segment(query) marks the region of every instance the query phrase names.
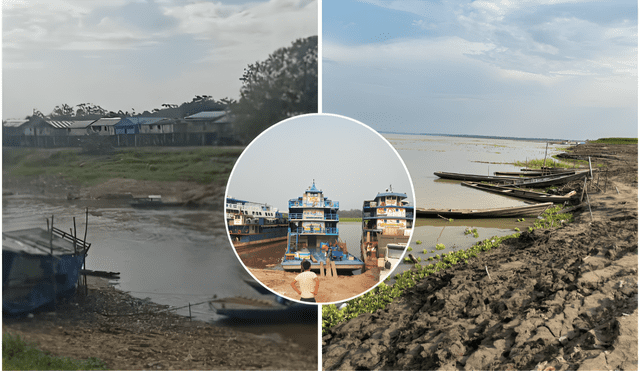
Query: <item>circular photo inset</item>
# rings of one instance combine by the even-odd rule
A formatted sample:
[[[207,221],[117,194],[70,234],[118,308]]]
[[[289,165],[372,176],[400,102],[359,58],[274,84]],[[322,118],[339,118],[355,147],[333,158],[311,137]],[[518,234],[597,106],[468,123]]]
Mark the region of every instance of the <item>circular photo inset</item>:
[[[227,185],[225,211],[229,237],[236,254],[249,273],[265,287],[284,299],[307,303],[337,303],[361,295],[374,287],[389,275],[401,259],[410,240],[414,219],[414,192],[409,174],[400,156],[384,137],[367,126],[352,119],[331,114],[310,114],[287,119],[266,130],[247,146],[235,165]]]

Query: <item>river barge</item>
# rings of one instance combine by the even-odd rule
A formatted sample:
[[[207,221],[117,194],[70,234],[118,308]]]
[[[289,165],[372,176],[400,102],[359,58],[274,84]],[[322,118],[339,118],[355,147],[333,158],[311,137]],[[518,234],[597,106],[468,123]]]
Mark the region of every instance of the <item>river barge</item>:
[[[330,200],[323,196],[323,192],[316,187],[314,182],[304,193],[301,197],[289,200],[289,223],[287,243],[287,250],[280,266],[286,271],[301,271],[301,261],[310,260],[312,270],[318,270],[331,264],[335,266],[337,273],[344,273],[363,268],[364,262],[347,251],[346,243],[339,240],[338,217],[339,202]]]
[[[365,263],[365,269],[377,271],[376,267],[389,273],[395,268],[408,244],[411,236],[414,217],[414,207],[406,200],[407,194],[395,192],[390,188],[384,192],[379,194],[372,200],[364,201],[362,211],[362,230],[361,249],[362,259]],[[387,275],[381,275],[381,279]]]
[[[229,197],[226,199],[225,210],[228,229],[233,245],[237,248],[277,242],[287,240],[288,224],[287,219],[277,208],[261,203],[246,201]]]

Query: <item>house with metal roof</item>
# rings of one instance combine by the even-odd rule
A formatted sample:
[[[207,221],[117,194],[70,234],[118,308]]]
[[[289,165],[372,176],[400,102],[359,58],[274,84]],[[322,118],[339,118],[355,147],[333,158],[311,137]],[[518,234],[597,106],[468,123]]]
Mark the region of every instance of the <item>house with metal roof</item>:
[[[53,133],[60,135],[80,136],[89,135],[89,126],[97,120],[47,120],[46,122],[51,126],[56,129],[63,129]]]
[[[115,125],[122,120],[119,116],[114,118],[102,118],[95,121],[90,125],[91,132],[100,135],[115,135]]]
[[[141,131],[141,125],[150,125],[163,119],[164,118],[158,117],[126,117],[121,119],[118,123],[114,125],[115,129],[115,134],[139,134]]]

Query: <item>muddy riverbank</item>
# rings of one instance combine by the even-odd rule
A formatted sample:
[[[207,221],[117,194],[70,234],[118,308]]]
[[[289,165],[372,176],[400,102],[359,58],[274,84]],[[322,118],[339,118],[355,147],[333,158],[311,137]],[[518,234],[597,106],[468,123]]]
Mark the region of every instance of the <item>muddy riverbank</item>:
[[[596,187],[592,187],[588,196],[591,212],[587,206],[575,214],[575,221],[562,229],[552,231],[540,230],[522,233],[520,238],[509,240],[500,247],[469,261],[468,265],[461,264],[427,277],[383,310],[361,316],[331,328],[323,338],[323,368],[328,369],[520,369],[551,370],[638,369],[637,335],[638,295],[638,202],[637,145],[607,145],[590,144],[574,147],[573,155],[615,155],[591,160],[603,164],[606,171]]]
[[[94,357],[104,360],[110,369],[304,369],[308,370],[317,369],[317,324],[284,324],[286,329],[271,333],[222,327],[176,315],[161,306],[146,300],[137,299],[108,285],[103,279],[91,279],[88,296],[80,296],[69,302],[60,304],[57,311],[36,313],[32,318],[3,318],[3,332],[9,331],[37,344],[42,349],[56,355],[83,359]]]

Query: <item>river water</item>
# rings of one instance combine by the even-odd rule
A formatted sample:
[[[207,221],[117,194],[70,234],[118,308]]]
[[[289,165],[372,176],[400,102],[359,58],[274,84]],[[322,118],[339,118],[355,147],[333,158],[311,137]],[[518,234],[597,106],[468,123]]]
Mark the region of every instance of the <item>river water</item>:
[[[118,288],[140,298],[149,298],[155,302],[176,307],[207,301],[214,295],[220,297],[241,295],[260,296],[241,280],[248,277],[229,244],[222,216],[206,227],[191,221],[211,218],[211,214],[223,211],[179,209],[157,210],[141,210],[132,208],[124,201],[77,200],[55,199],[21,194],[3,197],[3,231],[35,227],[47,228],[45,218],[54,215],[54,225],[66,231],[73,227],[73,216],[77,219],[78,235],[84,235],[84,219],[86,206],[90,210],[87,240],[92,243],[87,262],[87,269],[121,272],[121,277],[116,283]],[[398,151],[406,163],[414,183],[418,207],[439,208],[477,208],[521,205],[521,201],[463,187],[457,182],[439,181],[432,172],[439,171],[485,174],[500,170],[513,171],[518,167],[496,163],[545,157],[545,143],[509,140],[483,139],[387,134],[385,136]],[[514,222],[458,221],[451,223],[440,220],[431,220],[425,225],[416,225],[411,245],[413,254],[425,261],[429,256],[455,249],[467,248],[480,239],[513,233]],[[359,247],[361,235],[361,223],[339,223],[340,235],[353,255],[360,256]],[[221,319],[205,305],[197,305],[192,308],[192,316],[204,320],[216,320]],[[466,227],[477,227],[480,238],[463,234]],[[437,243],[443,243],[448,249],[431,253]],[[410,268],[409,264],[401,264],[396,272]],[[188,316],[188,308],[176,312]],[[548,155],[557,152],[555,148]]]
[[[410,173],[414,187],[417,207],[462,209],[467,208],[493,208],[526,205],[522,200],[506,197],[461,186],[459,181],[442,180],[433,174],[437,171],[486,175],[491,175],[497,171],[519,171],[520,167],[508,163],[545,158],[545,150],[548,158],[562,151],[556,144],[547,146],[545,142],[516,140],[393,134],[384,134],[403,159]],[[533,219],[517,223],[514,218],[489,220],[471,219],[462,219],[451,222],[439,219],[421,219],[417,221],[410,245],[414,256],[421,259],[423,265],[429,263],[428,258],[450,251],[469,248],[476,242],[495,236],[502,236],[515,233],[515,227],[524,230],[533,224]],[[393,273],[400,273],[410,268],[411,264],[401,263]],[[466,229],[476,229],[479,237],[464,233]],[[439,251],[434,248],[437,243],[445,244],[445,249]]]
[[[156,303],[178,307],[210,300],[214,294],[220,297],[241,295],[255,297],[261,296],[241,280],[248,277],[231,248],[223,225],[200,228],[190,221],[210,217],[213,211],[182,209],[148,210],[133,209],[124,201],[71,201],[22,195],[3,196],[3,231],[35,227],[46,228],[46,218],[54,214],[54,225],[66,231],[73,227],[73,217],[75,217],[79,237],[84,235],[85,207],[89,208],[87,240],[92,244],[86,262],[86,269],[120,272],[121,279],[114,281],[118,288],[140,298],[149,298]],[[192,316],[202,320],[216,320],[221,319],[204,304],[192,306]],[[176,312],[182,315],[188,315],[190,311],[186,308]]]

